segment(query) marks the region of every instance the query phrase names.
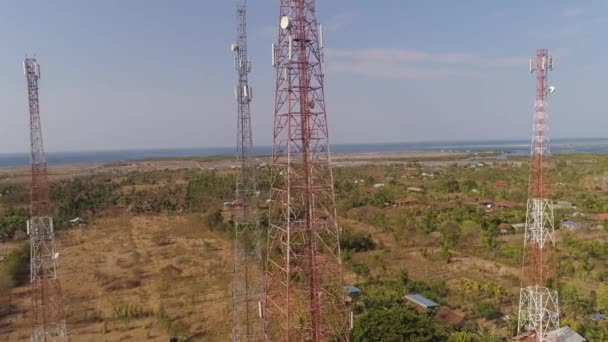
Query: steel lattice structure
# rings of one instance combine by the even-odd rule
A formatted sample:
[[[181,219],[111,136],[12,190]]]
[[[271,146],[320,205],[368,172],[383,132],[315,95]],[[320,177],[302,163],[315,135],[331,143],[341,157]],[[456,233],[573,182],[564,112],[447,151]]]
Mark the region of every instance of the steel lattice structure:
[[[53,220],[50,205],[46,161],[43,144],[40,115],[39,111],[38,82],[40,78],[40,67],[35,58],[26,58],[23,65],[27,82],[30,117],[31,157],[31,166],[32,174],[30,219],[28,223],[28,229],[31,245],[31,275],[33,314],[34,315],[32,341],[67,341],[67,334],[61,289],[58,277],[58,256],[54,240]]]
[[[559,328],[559,305],[557,291],[551,288],[551,283],[555,281],[555,264],[554,253],[555,245],[553,203],[547,197],[546,189],[547,181],[547,162],[550,155],[548,129],[547,96],[553,91],[554,87],[548,87],[548,73],[553,67],[551,57],[546,49],[537,50],[536,56],[530,61],[530,72],[534,72],[536,76],[536,97],[530,167],[529,194],[527,205],[527,214],[525,231],[522,286],[521,285],[518,319],[518,333],[531,332],[537,341],[545,341],[548,332]]]
[[[276,70],[276,93],[275,102],[270,214],[267,248],[265,331],[267,341],[348,341],[347,314],[343,286],[339,241],[340,230],[337,225],[324,92],[323,55],[322,31],[317,23],[315,0],[280,0],[280,25],[277,45],[273,45],[273,64]]]
[[[261,316],[264,289],[263,282],[264,276],[260,245],[260,230],[258,210],[258,192],[256,178],[256,165],[253,150],[250,105],[252,98],[252,91],[248,81],[251,64],[248,58],[247,49],[246,16],[246,0],[237,0],[237,41],[232,46],[232,50],[235,54],[235,66],[238,76],[235,92],[237,103],[237,160],[238,164],[236,182],[236,199],[234,203],[234,253],[233,288],[233,341],[261,341],[263,337],[263,323]]]

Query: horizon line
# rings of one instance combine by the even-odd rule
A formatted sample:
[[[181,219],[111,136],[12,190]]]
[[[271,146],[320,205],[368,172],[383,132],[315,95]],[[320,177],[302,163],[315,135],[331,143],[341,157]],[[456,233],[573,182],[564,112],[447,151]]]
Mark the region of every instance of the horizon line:
[[[470,143],[474,144],[485,143],[517,143],[526,142],[532,138],[527,139],[479,139],[467,140],[463,139],[447,140],[428,140],[406,141],[380,142],[361,142],[339,143],[330,143],[330,146],[361,146],[415,144],[461,144]],[[111,149],[94,149],[72,150],[53,150],[45,151],[46,154],[71,153],[105,153],[128,152],[163,151],[196,150],[207,149],[229,149],[236,148],[236,146],[227,146],[222,146],[174,147],[145,147],[139,148]],[[608,140],[608,137],[558,137],[550,139],[553,141],[583,141]],[[31,152],[26,150],[17,152],[0,152],[0,155],[17,155],[28,154]],[[272,144],[264,145],[254,145],[253,148],[271,148]]]

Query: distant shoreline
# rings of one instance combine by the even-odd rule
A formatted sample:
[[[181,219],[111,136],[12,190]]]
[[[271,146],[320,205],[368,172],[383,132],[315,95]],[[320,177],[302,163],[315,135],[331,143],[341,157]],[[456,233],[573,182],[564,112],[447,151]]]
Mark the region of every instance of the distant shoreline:
[[[437,152],[444,153],[498,152],[513,155],[529,155],[530,141],[506,141],[496,140],[494,141],[429,142],[409,143],[397,143],[347,144],[337,144],[330,147],[333,156],[359,154],[422,153]],[[103,151],[61,152],[47,152],[47,160],[49,165],[102,164],[120,162],[167,159],[226,158],[233,156],[236,152],[234,147],[216,147],[212,148],[155,149],[141,150]],[[593,138],[595,139],[554,139],[550,145],[553,153],[608,153],[608,139]],[[9,153],[0,155],[0,168],[27,166],[30,162],[28,153]],[[254,148],[254,153],[259,156],[269,156],[272,151],[270,146],[258,146]]]

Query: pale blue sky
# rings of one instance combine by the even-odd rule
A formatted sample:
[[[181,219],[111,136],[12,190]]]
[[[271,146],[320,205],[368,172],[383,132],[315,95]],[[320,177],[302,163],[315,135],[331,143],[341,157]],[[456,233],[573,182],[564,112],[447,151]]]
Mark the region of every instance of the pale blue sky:
[[[608,120],[603,102],[608,50],[604,45],[607,23],[607,1],[495,1],[317,0],[319,16],[324,25],[327,62],[326,92],[332,143],[358,143],[445,140],[527,139],[531,132],[534,80],[527,70],[527,60],[539,47],[547,47],[553,53],[556,69],[550,77],[558,89],[551,101],[551,134],[555,137],[605,137]],[[26,151],[29,145],[26,90],[20,63],[26,54],[36,54],[42,66],[41,107],[46,150],[76,150],[232,146],[235,142],[235,102],[233,96],[234,73],[232,56],[228,48],[235,35],[233,0],[57,0],[53,1],[7,0],[0,3],[0,152]],[[251,78],[256,96],[253,103],[254,139],[257,145],[271,144],[274,76],[270,62],[270,46],[275,36],[279,0],[249,0],[249,46],[254,66]]]

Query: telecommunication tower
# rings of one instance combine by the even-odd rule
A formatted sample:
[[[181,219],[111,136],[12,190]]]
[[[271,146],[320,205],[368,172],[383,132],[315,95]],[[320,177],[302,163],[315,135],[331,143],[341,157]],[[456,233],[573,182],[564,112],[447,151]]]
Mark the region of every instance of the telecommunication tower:
[[[276,84],[271,194],[266,266],[266,294],[265,327],[266,339],[272,341],[348,341],[348,322],[343,285],[339,243],[340,230],[337,224],[324,92],[322,27],[317,23],[315,0],[280,0],[280,25],[277,44],[272,46],[272,60],[276,73]]]
[[[250,105],[252,98],[252,89],[248,81],[251,64],[248,57],[247,50],[246,15],[246,0],[237,0],[237,38],[236,43],[231,45],[231,49],[235,54],[235,66],[237,73],[237,84],[235,88],[235,94],[237,102],[237,155],[236,198],[234,202],[234,258],[233,281],[233,341],[261,341],[263,337],[263,322],[261,318],[263,305],[264,291],[263,281],[264,277],[260,245],[261,238],[258,211],[258,193],[256,178],[256,165],[253,150]]]
[[[40,115],[39,110],[38,83],[40,76],[40,67],[35,58],[26,58],[23,64],[24,72],[27,81],[30,118],[31,156],[31,169],[32,175],[30,213],[30,219],[28,223],[28,232],[30,236],[31,248],[31,275],[33,314],[34,315],[32,341],[67,341],[67,332],[61,290],[58,275],[58,256],[54,240],[53,222],[50,204],[46,160],[43,144]]]
[[[550,154],[549,145],[547,99],[548,95],[554,92],[555,88],[548,85],[548,72],[553,69],[553,60],[546,49],[539,49],[534,58],[530,60],[529,68],[531,73],[535,73],[536,79],[536,96],[530,166],[529,193],[525,230],[524,253],[522,269],[523,273],[518,316],[518,333],[529,332],[534,336],[536,341],[546,341],[548,332],[559,328],[559,307],[557,291],[550,286],[555,283],[554,260],[555,239],[554,230],[554,216],[553,205],[546,192],[547,178],[547,164]]]

